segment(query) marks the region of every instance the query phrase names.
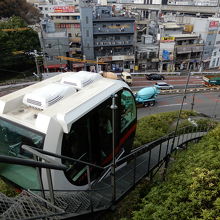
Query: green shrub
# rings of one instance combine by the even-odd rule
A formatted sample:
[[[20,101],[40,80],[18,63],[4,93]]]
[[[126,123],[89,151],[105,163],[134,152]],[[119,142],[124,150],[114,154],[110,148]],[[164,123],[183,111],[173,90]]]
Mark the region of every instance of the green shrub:
[[[177,154],[168,171],[166,181],[158,185],[155,185],[142,201],[140,210],[133,213],[133,220],[141,220],[156,219],[165,220],[169,219],[178,220],[190,219],[197,220],[220,220],[220,168],[219,170],[220,162],[220,126],[218,126],[201,140],[198,144],[191,145],[188,150]]]
[[[138,147],[146,143],[148,143],[160,138],[164,136],[175,129],[175,125],[174,127],[173,124],[177,119],[179,114],[179,111],[174,111],[176,112],[171,112],[161,113],[153,115],[147,116],[138,121],[136,134],[134,142],[134,148]],[[188,111],[182,111],[180,119],[185,119],[189,117],[190,116],[196,116],[197,114],[196,112]]]
[[[2,180],[0,178],[0,192],[1,192],[6,195],[10,197],[13,197],[17,195],[18,194],[15,189],[16,188],[14,188],[11,186],[7,184]]]

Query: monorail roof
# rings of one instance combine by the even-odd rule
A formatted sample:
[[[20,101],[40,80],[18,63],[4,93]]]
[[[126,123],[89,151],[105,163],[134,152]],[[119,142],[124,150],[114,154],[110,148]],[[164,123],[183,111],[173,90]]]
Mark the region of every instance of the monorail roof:
[[[124,87],[128,87],[126,83],[122,82],[121,80],[117,80],[107,79],[102,77],[81,89],[75,93],[71,94],[52,105],[43,110],[42,110],[28,106],[23,103],[23,99],[25,95],[32,92],[37,89],[42,88],[51,83],[60,82],[63,77],[74,73],[66,72],[42,81],[30,86],[9,94],[0,98],[0,117],[5,118],[14,122],[44,133],[46,133],[49,128],[49,125],[54,123],[60,125],[65,133],[68,133],[72,123],[87,113],[106,99],[119,90]]]

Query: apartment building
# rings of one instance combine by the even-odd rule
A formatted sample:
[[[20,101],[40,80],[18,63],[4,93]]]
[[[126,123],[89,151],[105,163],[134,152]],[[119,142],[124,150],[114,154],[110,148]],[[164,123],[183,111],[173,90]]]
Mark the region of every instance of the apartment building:
[[[81,7],[81,26],[82,44],[83,52],[85,59],[101,61],[107,63],[106,68],[111,71],[134,71],[134,60],[135,62],[134,50],[135,36],[134,31],[135,25],[135,21],[134,17],[124,15],[122,16],[117,16],[114,12],[111,6],[96,6],[95,8],[89,7]]]
[[[176,35],[173,35],[169,37],[165,37],[161,38],[160,45],[159,55],[160,65],[160,70],[163,71],[172,71],[193,70],[199,70],[201,65],[204,44],[201,42],[200,35],[196,34],[180,34]]]

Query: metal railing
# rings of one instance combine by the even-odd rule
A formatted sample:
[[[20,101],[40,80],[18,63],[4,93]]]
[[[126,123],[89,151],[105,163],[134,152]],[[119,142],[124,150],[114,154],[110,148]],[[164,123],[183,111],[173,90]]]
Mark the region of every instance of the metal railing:
[[[109,206],[105,206],[105,209],[108,208],[130,189],[136,185],[144,176],[151,176],[155,168],[161,167],[161,164],[168,164],[170,156],[174,151],[185,148],[188,143],[199,139],[211,129],[213,125],[206,125],[190,126],[178,129],[176,132],[172,132],[161,138],[132,150],[132,152],[121,158],[120,157],[114,161],[116,171],[118,167],[123,166],[116,173],[112,168],[113,164],[104,167],[95,165],[88,162],[60,155],[23,145],[22,148],[34,155],[36,161],[32,160],[4,156],[0,156],[0,162],[12,163],[36,167],[38,170],[38,175],[41,187],[41,195],[44,201],[46,199],[45,192],[49,191],[50,201],[56,207],[56,192],[61,191],[72,193],[77,191],[54,190],[51,175],[51,169],[62,170],[66,170],[68,167],[51,158],[65,159],[67,161],[82,164],[86,166],[86,173],[88,186],[88,190],[82,190],[77,192],[87,192],[91,213],[95,211],[93,193],[99,193],[103,195],[103,199],[108,196],[104,195],[107,191],[110,196],[109,201]],[[40,168],[45,168],[47,172],[46,173],[49,188],[46,191],[43,186],[42,176],[40,174]],[[102,174],[96,181],[92,182],[91,175],[92,168],[94,168],[102,170]],[[98,184],[103,178],[103,176],[108,184],[104,187],[101,188]]]

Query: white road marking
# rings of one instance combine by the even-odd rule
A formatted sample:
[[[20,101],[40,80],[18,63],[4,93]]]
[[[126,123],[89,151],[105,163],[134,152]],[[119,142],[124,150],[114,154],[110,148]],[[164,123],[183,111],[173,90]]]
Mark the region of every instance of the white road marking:
[[[182,104],[180,103],[178,104],[172,104],[157,106],[160,107],[165,107],[174,106],[178,106]],[[183,105],[187,105],[189,103],[183,103]]]

